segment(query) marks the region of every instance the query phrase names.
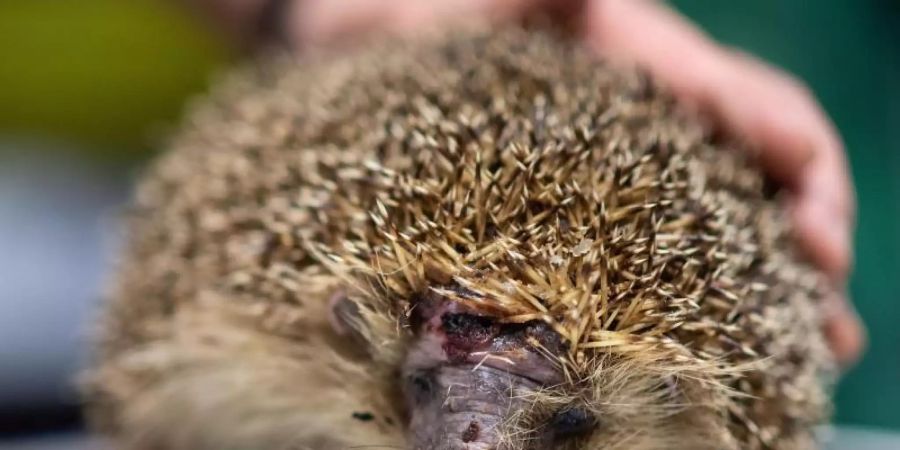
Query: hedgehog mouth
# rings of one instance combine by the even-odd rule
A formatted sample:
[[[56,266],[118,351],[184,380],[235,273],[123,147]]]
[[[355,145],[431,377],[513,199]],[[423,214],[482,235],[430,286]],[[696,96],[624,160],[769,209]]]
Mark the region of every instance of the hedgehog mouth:
[[[433,296],[419,301],[413,317],[416,339],[407,356],[403,371],[403,387],[409,408],[411,448],[420,450],[503,449],[504,428],[518,410],[526,407],[527,393],[562,383],[564,377],[552,357],[563,352],[563,343],[558,334],[543,322],[530,322],[519,324],[506,324],[467,308],[459,303]]]

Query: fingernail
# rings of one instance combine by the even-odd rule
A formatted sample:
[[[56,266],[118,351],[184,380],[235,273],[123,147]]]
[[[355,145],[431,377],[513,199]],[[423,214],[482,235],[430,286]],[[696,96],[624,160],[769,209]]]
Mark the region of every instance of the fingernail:
[[[802,220],[806,221],[801,231],[808,234],[806,238],[811,255],[821,267],[825,270],[835,283],[844,283],[850,268],[851,255],[850,244],[851,236],[846,222],[826,203],[819,199],[808,200],[802,213]]]
[[[827,168],[828,162],[820,158],[812,161],[806,168],[807,175],[802,183],[801,194],[809,199],[825,206],[831,210],[835,217],[845,218],[848,214],[846,192],[847,187],[842,179],[836,179],[832,175],[834,171]]]
[[[860,317],[853,305],[845,295],[835,294],[828,297],[825,303],[825,332],[831,349],[838,363],[845,369],[855,364],[859,359],[865,346],[866,339],[864,327]]]

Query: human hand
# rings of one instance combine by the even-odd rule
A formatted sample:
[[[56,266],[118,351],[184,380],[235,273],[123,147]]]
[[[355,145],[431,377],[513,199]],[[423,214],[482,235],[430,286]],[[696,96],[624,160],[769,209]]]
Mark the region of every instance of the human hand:
[[[519,18],[530,12],[543,11],[566,17],[586,42],[601,54],[616,61],[643,66],[685,102],[694,105],[715,119],[720,126],[752,143],[767,171],[789,190],[798,242],[816,264],[827,273],[836,287],[835,294],[829,301],[826,334],[839,361],[848,364],[857,359],[864,345],[863,327],[844,292],[851,265],[851,250],[855,211],[854,196],[843,147],[837,132],[808,89],[792,77],[752,57],[718,45],[683,18],[659,3],[651,0],[591,0],[571,1],[539,0],[446,0],[442,2],[361,0],[297,0],[287,11],[287,39],[298,46],[332,44],[367,36],[374,32],[409,33],[433,26],[437,23],[474,17],[504,20]]]
[[[863,326],[844,292],[852,261],[852,235],[855,219],[855,203],[853,189],[842,143],[834,127],[809,90],[798,80],[750,56],[717,45],[684,19],[657,2],[641,0],[598,0],[588,2],[583,13],[583,32],[588,43],[607,57],[644,67],[669,87],[686,102],[692,103],[719,121],[720,125],[752,143],[768,173],[789,189],[796,236],[801,246],[831,279],[837,291],[829,300],[826,333],[833,351],[840,362],[850,364],[858,358],[864,346]]]

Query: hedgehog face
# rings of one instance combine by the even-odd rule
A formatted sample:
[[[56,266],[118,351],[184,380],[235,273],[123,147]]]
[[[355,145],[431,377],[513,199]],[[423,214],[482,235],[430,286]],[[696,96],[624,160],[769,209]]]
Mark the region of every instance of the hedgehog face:
[[[410,413],[410,438],[415,448],[493,448],[501,441],[513,411],[526,408],[526,395],[549,386],[559,386],[563,381],[562,374],[552,361],[536,349],[558,353],[562,347],[558,335],[543,323],[503,324],[490,317],[467,310],[459,304],[431,295],[421,300],[412,318],[416,336],[402,367],[402,386]],[[560,435],[575,435],[590,432],[594,420],[586,413],[574,409],[558,419]],[[554,430],[541,431],[540,441],[555,439]]]
[[[682,449],[729,448],[724,422],[714,408],[724,400],[713,386],[704,386],[686,375],[664,374],[659,364],[618,357],[598,358],[589,376],[579,377],[566,368],[568,346],[562,337],[545,322],[534,320],[521,323],[508,323],[490,313],[435,293],[436,288],[414,299],[407,323],[411,333],[395,382],[402,395],[406,412],[409,448],[429,450],[479,449],[527,450],[536,449]],[[357,319],[346,301],[336,303],[333,312],[342,331]]]

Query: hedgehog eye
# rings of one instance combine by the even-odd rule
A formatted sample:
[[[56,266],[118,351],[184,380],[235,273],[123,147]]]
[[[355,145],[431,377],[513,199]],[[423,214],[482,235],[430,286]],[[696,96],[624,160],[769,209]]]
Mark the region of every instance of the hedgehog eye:
[[[496,326],[492,320],[488,318],[471,314],[463,313],[458,313],[454,314],[444,314],[441,318],[443,328],[448,335],[463,337],[471,339],[485,339],[495,332]]]
[[[435,391],[435,383],[433,370],[421,370],[413,373],[408,376],[406,381],[408,391],[413,401],[418,404],[426,403],[434,397]]]
[[[590,413],[580,408],[566,408],[558,412],[550,419],[549,426],[555,438],[560,439],[575,437],[586,434],[598,425],[596,418]]]

